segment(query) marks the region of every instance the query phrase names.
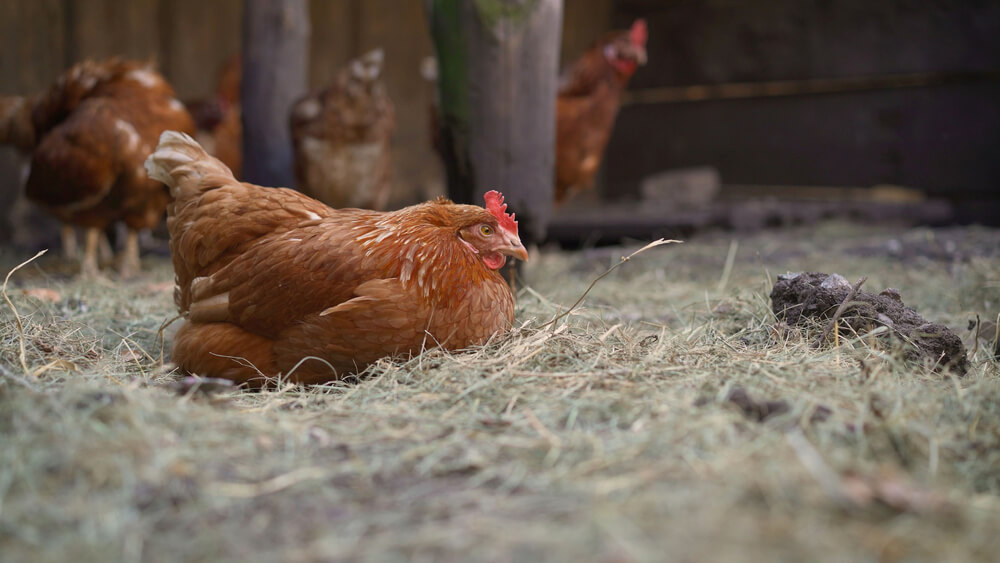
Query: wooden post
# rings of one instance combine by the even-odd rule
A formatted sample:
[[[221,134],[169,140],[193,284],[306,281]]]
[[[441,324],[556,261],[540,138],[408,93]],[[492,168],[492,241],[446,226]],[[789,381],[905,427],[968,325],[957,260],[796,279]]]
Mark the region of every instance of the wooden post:
[[[552,208],[554,188],[555,107],[562,14],[562,0],[429,0],[429,19],[438,59],[438,81],[441,136],[449,196],[457,202],[482,204],[482,193],[492,189],[500,190],[519,220],[522,239],[537,242],[543,239]]]
[[[294,186],[293,155],[288,122],[290,106],[306,92],[307,86],[309,31],[308,0],[245,0],[243,27],[243,51],[241,95],[243,132],[243,180],[266,186]]]

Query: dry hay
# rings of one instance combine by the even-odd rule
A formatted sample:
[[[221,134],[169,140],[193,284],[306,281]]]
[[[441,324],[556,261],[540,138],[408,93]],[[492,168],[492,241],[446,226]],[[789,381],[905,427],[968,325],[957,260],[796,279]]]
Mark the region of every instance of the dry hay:
[[[454,354],[432,351],[410,360],[381,361],[361,380],[305,389],[289,385],[258,393],[187,385],[162,366],[160,328],[173,314],[165,260],[149,260],[149,276],[130,283],[68,281],[51,275],[56,259],[45,256],[15,274],[7,291],[22,318],[23,336],[6,310],[0,371],[0,549],[7,559],[155,560],[387,558],[617,560],[990,560],[1000,547],[1000,374],[985,339],[974,348],[966,324],[971,317],[994,318],[1000,301],[997,232],[977,229],[892,233],[831,224],[818,229],[743,237],[737,245],[721,235],[648,251],[597,284],[581,308],[546,326],[624,253],[621,248],[545,254],[530,264],[518,302],[518,329],[478,350]],[[901,350],[886,349],[864,334],[839,333],[839,346],[811,347],[823,326],[789,327],[775,321],[767,296],[776,273],[811,269],[837,271],[853,279],[867,274],[873,287],[897,286],[923,316],[961,330],[971,351],[969,375],[959,379],[904,360]],[[24,367],[17,356],[23,337]]]

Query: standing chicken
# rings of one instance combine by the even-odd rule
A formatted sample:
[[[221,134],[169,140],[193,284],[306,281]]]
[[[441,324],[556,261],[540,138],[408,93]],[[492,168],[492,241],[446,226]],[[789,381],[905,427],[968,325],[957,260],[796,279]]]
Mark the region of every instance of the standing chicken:
[[[629,30],[611,32],[601,39],[578,59],[560,78],[557,101],[556,202],[562,202],[572,194],[592,185],[615,121],[626,84],[639,65],[645,64],[647,32],[645,21],[640,19],[635,21]]]
[[[142,166],[161,132],[167,128],[194,131],[192,119],[164,79],[146,64],[114,59],[108,61],[79,63],[62,75],[47,91],[13,105],[9,99],[3,103],[17,110],[7,112],[7,124],[0,123],[0,131],[7,129],[6,141],[14,143],[31,152],[30,172],[26,184],[26,197],[51,212],[64,223],[63,240],[68,249],[74,245],[73,225],[86,228],[84,253],[81,266],[82,274],[92,275],[98,272],[97,250],[103,231],[115,222],[123,221],[129,230],[119,265],[122,274],[128,276],[139,269],[138,231],[153,227],[160,221],[169,196],[163,185],[146,177]]]
[[[383,209],[389,196],[391,163],[390,158],[390,142],[395,125],[394,108],[380,79],[384,53],[379,48],[351,62],[338,75],[334,84],[323,91],[310,94],[296,103],[292,110],[290,122],[295,152],[296,172],[300,190],[335,208],[355,207],[373,209]]]
[[[479,344],[512,326],[514,306],[511,290],[497,271],[509,257],[528,258],[518,236],[516,222],[497,191],[486,194],[486,208],[455,204],[443,199],[390,212],[332,208],[291,189],[264,188],[236,181],[229,170],[187,135],[167,131],[145,164],[150,176],[169,185],[173,198],[167,218],[176,283],[175,302],[186,320],[176,335],[172,360],[185,371],[256,384],[280,373],[302,383],[326,382],[360,370],[383,356],[414,354],[436,345],[452,350]]]

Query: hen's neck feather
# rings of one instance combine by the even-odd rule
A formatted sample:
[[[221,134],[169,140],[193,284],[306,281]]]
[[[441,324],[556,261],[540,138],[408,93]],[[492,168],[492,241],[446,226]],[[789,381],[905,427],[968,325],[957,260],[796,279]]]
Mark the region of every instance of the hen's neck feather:
[[[385,277],[398,277],[406,288],[417,286],[424,297],[436,303],[447,302],[485,283],[505,283],[497,272],[486,267],[481,257],[461,242],[457,234],[460,228],[484,219],[475,213],[465,214],[455,208],[473,207],[450,204],[427,203],[395,212],[369,217],[354,227],[354,241],[363,248],[362,269],[380,271]],[[482,208],[473,208],[486,213]]]

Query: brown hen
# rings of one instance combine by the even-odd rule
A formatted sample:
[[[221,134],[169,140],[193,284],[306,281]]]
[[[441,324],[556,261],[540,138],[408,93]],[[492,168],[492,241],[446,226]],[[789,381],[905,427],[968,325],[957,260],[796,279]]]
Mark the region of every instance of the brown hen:
[[[600,39],[571,66],[560,78],[556,108],[557,115],[556,170],[555,179],[557,203],[563,201],[576,192],[590,187],[598,170],[618,112],[625,87],[639,65],[645,64],[647,31],[645,21],[640,19],[635,22],[630,29],[612,32]]]
[[[293,106],[290,123],[295,152],[296,174],[300,190],[335,208],[354,207],[383,210],[389,195],[391,166],[390,144],[395,125],[394,108],[380,79],[383,62],[383,51],[378,49],[350,62],[338,75],[334,84],[327,89],[307,95]]]
[[[387,356],[410,355],[438,345],[452,351],[480,344],[511,327],[515,307],[510,289],[497,271],[509,256],[527,259],[513,215],[506,214],[501,194],[488,192],[485,208],[439,200],[389,212],[332,208],[291,189],[261,187],[235,181],[230,170],[187,136],[167,131],[146,164],[150,176],[169,185],[174,199],[167,212],[176,282],[175,301],[185,321],[175,337],[173,362],[189,372],[259,385],[268,377],[284,374],[294,381],[312,384],[341,378]]]
[[[119,265],[123,275],[133,274],[139,267],[138,231],[154,227],[160,221],[169,196],[163,185],[147,178],[142,163],[150,153],[160,133],[167,128],[193,132],[192,119],[167,82],[147,64],[114,59],[101,62],[82,62],[69,69],[46,92],[15,102],[8,98],[0,107],[8,107],[0,127],[0,141],[11,142],[31,153],[31,165],[26,184],[26,197],[51,212],[64,223],[63,237],[66,247],[74,246],[73,225],[86,228],[86,243],[80,271],[91,276],[98,271],[97,251],[103,232],[112,224],[122,220],[129,230]]]

